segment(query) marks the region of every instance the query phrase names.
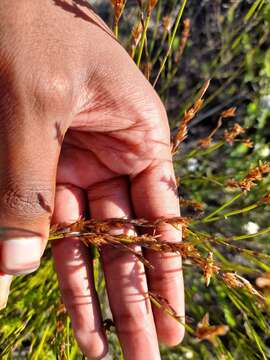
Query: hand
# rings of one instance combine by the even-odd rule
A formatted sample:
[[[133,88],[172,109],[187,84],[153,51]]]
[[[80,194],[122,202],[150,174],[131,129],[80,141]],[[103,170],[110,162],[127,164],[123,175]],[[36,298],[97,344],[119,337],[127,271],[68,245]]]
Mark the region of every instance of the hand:
[[[0,226],[21,228],[30,230],[36,235],[28,238],[12,236],[0,240],[0,269],[7,274],[17,274],[30,272],[37,268],[46,245],[50,223],[70,223],[89,213],[92,218],[131,217],[153,219],[160,217],[179,216],[179,206],[170,151],[170,133],[165,110],[156,93],[103,22],[89,7],[87,1],[37,0],[1,0],[0,7],[0,127]],[[182,340],[184,328],[162,311],[152,306],[146,292],[150,290],[167,299],[180,316],[184,316],[184,302],[181,260],[176,254],[159,254],[145,251],[144,255],[156,268],[152,271],[146,271],[140,261],[132,255],[106,246],[101,253],[110,305],[125,359],[139,360],[160,359],[157,339],[168,345],[176,345]],[[53,254],[63,300],[68,310],[79,346],[88,357],[94,359],[102,358],[108,349],[96,292],[94,288],[92,263],[89,251],[79,240],[64,239],[56,242],[53,247]],[[158,230],[162,239],[169,241],[179,241],[179,233],[168,225]]]

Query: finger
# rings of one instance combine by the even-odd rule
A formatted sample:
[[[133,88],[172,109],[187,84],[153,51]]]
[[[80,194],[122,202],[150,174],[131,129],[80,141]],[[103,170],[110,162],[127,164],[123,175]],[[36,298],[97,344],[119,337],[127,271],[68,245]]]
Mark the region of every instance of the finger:
[[[162,217],[172,217],[180,215],[179,204],[178,198],[176,192],[176,186],[172,163],[169,159],[168,161],[156,162],[132,179],[132,198],[136,215],[138,218],[155,219]],[[168,253],[164,254],[148,251],[144,254],[154,267],[154,270],[147,271],[149,289],[153,292],[167,299],[178,315],[184,317],[184,289],[183,284],[181,258],[177,255]],[[167,345],[176,345],[182,340],[184,333],[184,327],[176,322],[176,320],[164,313],[164,311],[153,307],[153,311],[159,339]],[[160,240],[176,242],[180,240],[181,236],[178,231],[169,225],[165,225],[157,229],[157,235],[160,235]]]
[[[1,111],[0,118],[1,129],[0,134],[0,226],[4,228],[16,228],[22,230],[15,232],[1,232],[0,251],[0,269],[6,274],[25,274],[33,271],[39,266],[41,256],[44,250],[48,235],[51,216],[53,210],[56,170],[59,155],[60,145],[56,135],[55,124],[48,117],[51,113],[44,115],[42,110],[42,114],[32,106],[24,104],[13,106],[8,94],[5,94],[5,98],[10,107],[7,111],[2,98],[0,100]],[[52,119],[58,119],[60,115],[53,112]],[[36,101],[42,108],[43,102],[39,103],[40,99],[36,97]],[[29,100],[32,95],[27,93]]]
[[[59,284],[63,300],[71,317],[72,324],[79,346],[86,356],[92,359],[100,359],[107,353],[107,342],[103,327],[99,305],[94,285],[92,262],[89,249],[79,240],[74,238],[65,238],[57,241],[53,243],[53,255],[55,262],[55,266],[58,276]],[[55,202],[55,210],[53,219],[54,223],[70,223],[78,220],[84,213],[84,193],[79,189],[74,187],[60,186],[57,187]]]
[[[102,249],[102,259],[108,295],[111,309],[116,326],[118,334],[123,350],[125,360],[139,360],[160,359],[157,339],[151,307],[148,295],[147,283],[143,264],[133,255],[123,250],[107,246]],[[129,200],[128,181],[124,178],[118,178],[108,182],[100,183],[93,186],[88,191],[90,211],[93,218],[102,219],[116,217],[131,217],[131,210]],[[131,230],[125,229],[126,233]]]
[[[12,281],[12,276],[1,273],[0,274],[0,310],[4,309],[6,307],[9,295],[11,283]]]

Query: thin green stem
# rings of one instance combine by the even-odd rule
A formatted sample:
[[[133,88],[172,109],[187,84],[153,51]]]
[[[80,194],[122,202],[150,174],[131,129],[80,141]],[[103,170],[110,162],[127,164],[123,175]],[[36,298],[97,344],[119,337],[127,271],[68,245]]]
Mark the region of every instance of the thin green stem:
[[[255,13],[257,9],[257,8],[262,6],[264,2],[264,0],[256,0],[252,5],[247,13],[244,18],[244,23],[247,23],[252,17]]]
[[[71,318],[67,317],[66,322],[66,333],[67,337],[66,335],[67,340],[66,344],[67,352],[67,360],[70,360],[70,346],[71,348],[70,339],[70,319]]]
[[[116,38],[118,39],[119,35],[119,28],[118,23],[119,25],[118,21],[114,21],[114,33]]]
[[[219,186],[224,187],[224,183],[220,182],[214,178],[213,177],[205,176],[184,176],[186,177],[181,177],[181,183],[189,183],[191,181],[196,181],[210,182],[214,184]]]
[[[211,218],[207,220],[206,219],[202,222],[207,223],[217,221],[223,219],[225,219],[232,216],[245,213],[253,210],[259,207],[259,205],[257,204],[253,204],[251,205],[241,209],[236,210],[226,213],[225,213],[220,216],[215,217],[211,217]]]
[[[232,238],[231,240],[235,241],[248,239],[255,238],[260,235],[262,235],[266,234],[270,232],[270,226],[256,233],[252,234],[243,235],[237,236]]]
[[[137,62],[137,66],[139,67],[141,62],[142,55],[145,43],[147,34],[147,32],[149,25],[151,17],[151,14],[148,14],[145,21],[144,26],[142,37],[140,44],[138,56]]]
[[[210,219],[215,215],[219,213],[234,202],[240,198],[243,194],[242,192],[235,195],[235,196],[231,198],[227,201],[221,206],[217,209],[201,220],[201,221],[205,223],[206,222]]]
[[[167,37],[169,34],[169,32],[165,31],[163,34],[161,41],[159,41],[160,44],[156,52],[155,56],[151,62],[153,67],[154,67],[158,60],[159,60],[161,52],[162,52],[163,46]]]
[[[208,155],[217,150],[225,144],[225,142],[223,141],[219,141],[219,142],[211,146],[207,149],[194,149],[189,152],[184,156],[179,159],[176,159],[175,162],[179,164],[180,163],[191,158],[195,157]]]
[[[166,54],[161,64],[159,71],[155,80],[153,84],[153,87],[155,87],[163,71],[167,61],[171,53],[172,48],[177,31],[179,27],[182,16],[187,2],[187,0],[183,0],[183,1],[180,7],[177,15],[175,24],[173,30],[172,35],[170,40],[168,49]]]

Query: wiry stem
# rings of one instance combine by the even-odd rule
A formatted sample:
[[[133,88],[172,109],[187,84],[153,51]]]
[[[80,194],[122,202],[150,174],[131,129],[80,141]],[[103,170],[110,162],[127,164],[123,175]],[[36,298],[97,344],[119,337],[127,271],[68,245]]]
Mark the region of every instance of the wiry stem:
[[[145,44],[146,39],[147,35],[147,32],[149,25],[151,17],[151,14],[149,14],[148,16],[147,14],[146,20],[144,24],[142,38],[140,44],[138,56],[137,61],[137,66],[139,67],[141,63],[142,55]]]
[[[233,197],[231,198],[227,201],[221,206],[217,209],[201,220],[203,222],[209,222],[209,218],[210,220],[215,215],[219,213],[227,207],[237,200],[242,196],[243,196],[243,193],[238,193]]]
[[[153,87],[155,87],[163,71],[167,61],[171,53],[172,48],[176,35],[177,31],[179,27],[182,16],[187,2],[187,0],[183,0],[183,1],[179,9],[176,20],[173,30],[172,35],[170,40],[168,49],[166,54],[161,64],[159,71],[153,84]]]

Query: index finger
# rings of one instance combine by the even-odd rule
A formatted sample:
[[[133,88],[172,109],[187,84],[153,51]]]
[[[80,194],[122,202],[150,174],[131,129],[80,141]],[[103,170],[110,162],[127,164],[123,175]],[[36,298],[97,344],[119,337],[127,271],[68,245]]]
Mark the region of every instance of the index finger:
[[[171,157],[170,155],[168,160],[153,161],[151,165],[135,177],[131,179],[132,183],[131,191],[134,210],[137,217],[153,220],[162,217],[170,218],[171,217],[180,216],[179,200],[177,194],[177,187]],[[147,272],[149,290],[157,294],[166,299],[180,317],[184,319],[184,289],[181,258],[178,254],[172,253],[160,253],[148,250],[144,254],[154,267],[154,269]],[[184,334],[184,326],[168,315],[162,310],[154,306],[153,311],[158,336],[160,341],[170,346],[174,346],[182,341]],[[181,233],[167,223],[157,229],[157,233],[163,241],[177,242],[181,241]]]

